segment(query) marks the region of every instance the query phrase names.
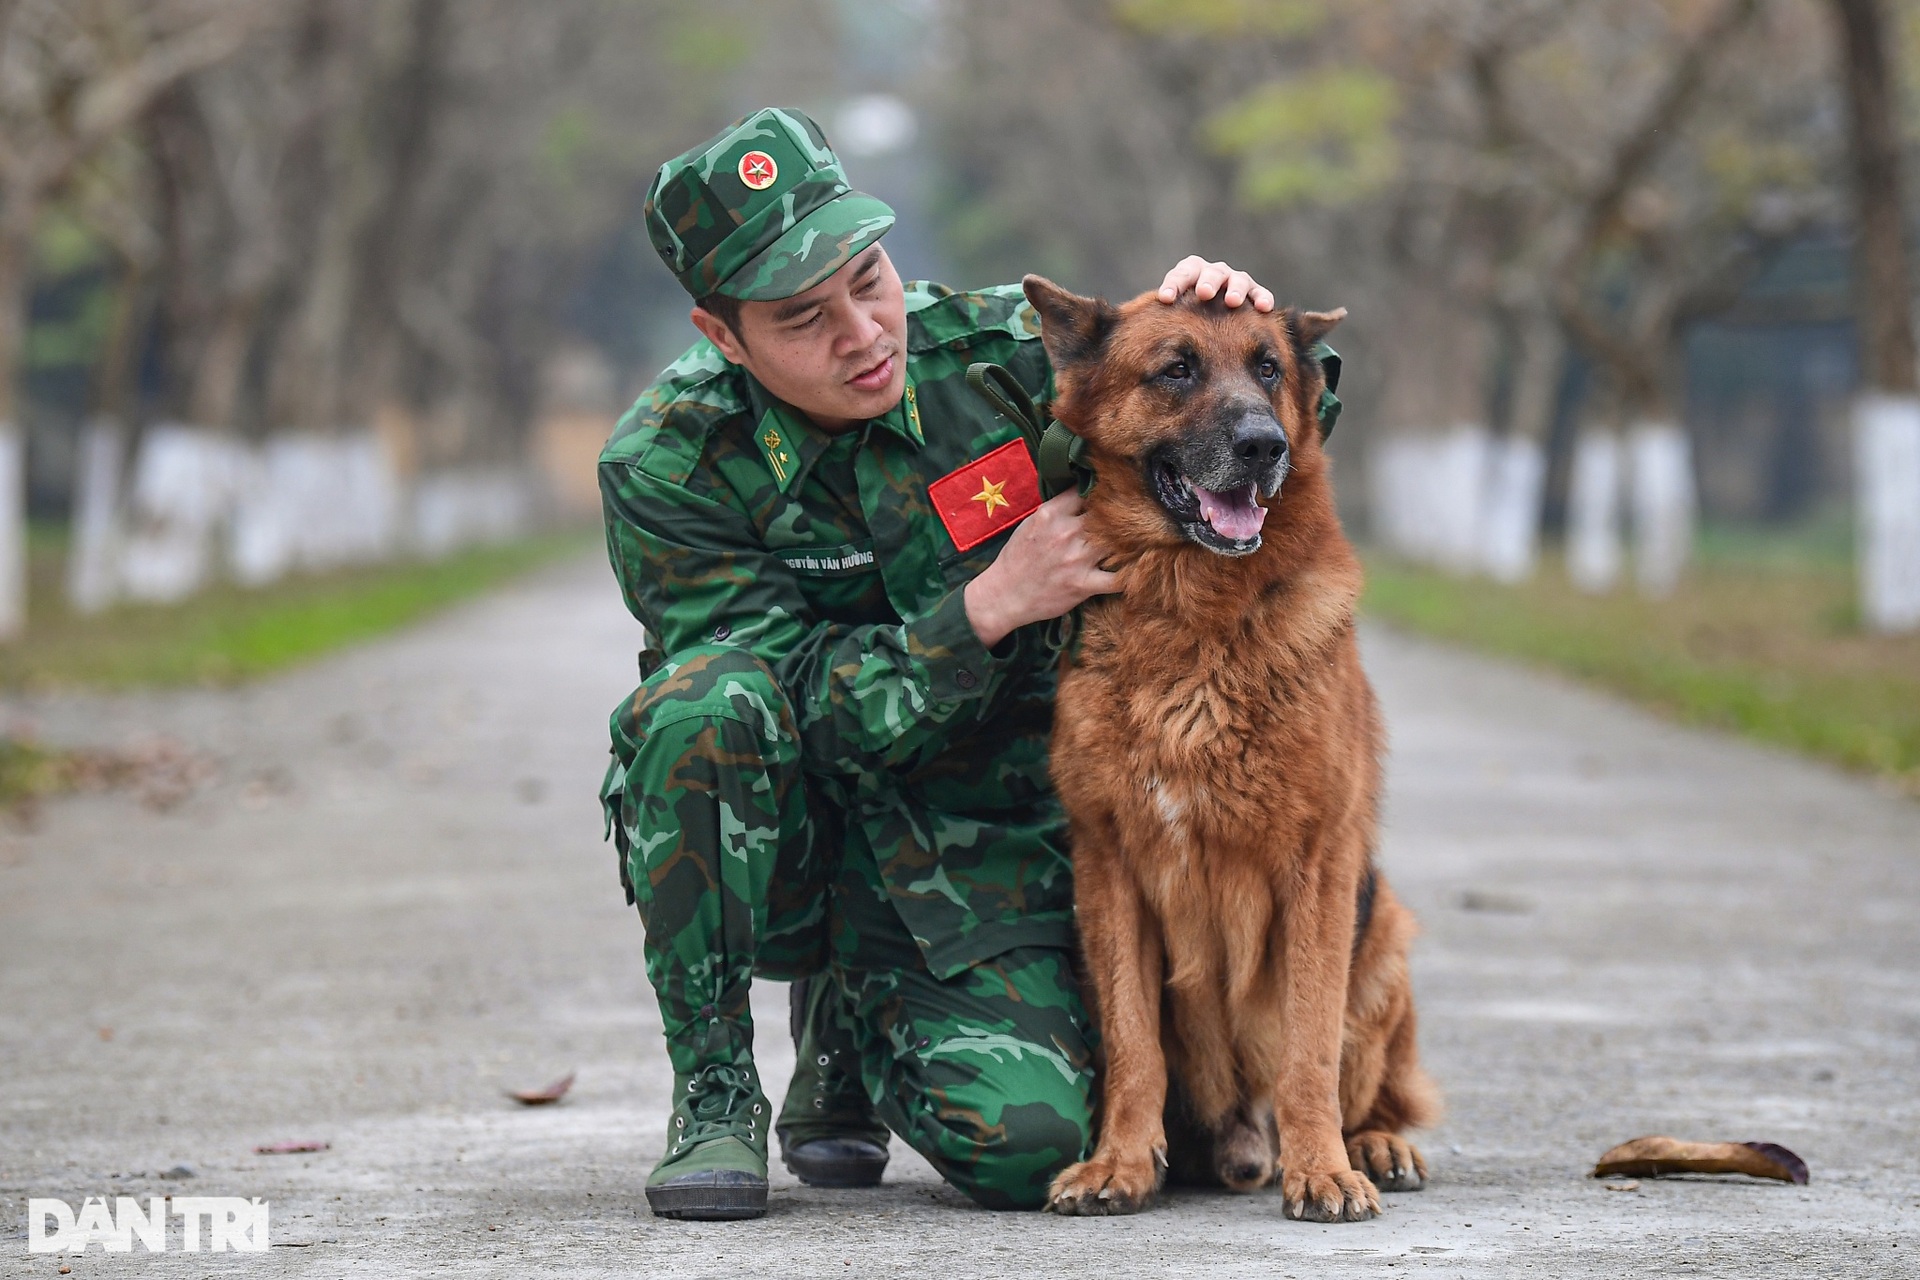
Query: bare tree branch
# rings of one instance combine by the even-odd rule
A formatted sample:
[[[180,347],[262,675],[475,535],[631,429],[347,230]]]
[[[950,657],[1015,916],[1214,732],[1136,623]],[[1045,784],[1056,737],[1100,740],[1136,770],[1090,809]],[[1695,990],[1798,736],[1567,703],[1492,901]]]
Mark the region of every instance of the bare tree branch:
[[[1672,138],[1703,88],[1714,54],[1758,13],[1759,0],[1728,0],[1710,23],[1685,47],[1662,87],[1635,126],[1616,145],[1604,175],[1587,198],[1582,239],[1574,252],[1578,258],[1589,254],[1618,215],[1628,194]]]
[[[22,182],[30,190],[44,194],[66,181],[73,171],[109,139],[122,131],[149,108],[157,97],[175,83],[233,55],[275,7],[235,0],[180,31],[169,33],[143,51],[134,62],[81,90],[70,126],[56,142],[24,158]]]
[[[1555,269],[1551,294],[1556,313],[1572,335],[1607,366],[1630,403],[1659,404],[1665,400],[1664,367],[1670,357],[1667,348],[1678,314],[1675,300],[1661,304],[1642,298],[1649,320],[1622,335],[1618,321],[1593,309],[1585,295],[1585,274],[1604,239],[1619,221],[1626,199],[1675,136],[1703,90],[1714,57],[1758,12],[1760,0],[1729,0],[1683,50],[1636,124],[1615,144],[1607,170],[1585,199],[1574,238]]]

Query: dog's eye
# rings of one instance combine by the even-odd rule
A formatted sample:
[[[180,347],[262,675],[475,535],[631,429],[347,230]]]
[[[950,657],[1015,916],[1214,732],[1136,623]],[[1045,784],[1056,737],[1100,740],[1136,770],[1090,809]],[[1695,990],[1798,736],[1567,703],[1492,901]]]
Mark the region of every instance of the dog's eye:
[[[1270,383],[1278,379],[1280,375],[1280,369],[1277,361],[1271,358],[1267,358],[1262,360],[1258,366],[1258,376],[1264,382]]]
[[[1183,359],[1172,362],[1162,370],[1159,376],[1164,379],[1175,381],[1186,381],[1192,377],[1191,367],[1187,361]]]

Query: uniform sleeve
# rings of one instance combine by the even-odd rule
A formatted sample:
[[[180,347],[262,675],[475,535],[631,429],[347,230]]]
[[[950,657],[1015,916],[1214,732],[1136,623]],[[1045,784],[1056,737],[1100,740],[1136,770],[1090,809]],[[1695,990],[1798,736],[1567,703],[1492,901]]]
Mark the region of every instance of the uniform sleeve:
[[[601,473],[610,556],[628,606],[667,655],[698,645],[721,643],[746,649],[770,665],[791,702],[800,733],[804,766],[816,772],[849,774],[903,766],[937,752],[976,718],[1013,669],[1018,640],[1011,636],[992,652],[982,644],[967,617],[960,587],[946,594],[930,612],[900,624],[855,626],[827,623],[813,616],[790,569],[762,545],[744,511],[622,463],[603,463]]]

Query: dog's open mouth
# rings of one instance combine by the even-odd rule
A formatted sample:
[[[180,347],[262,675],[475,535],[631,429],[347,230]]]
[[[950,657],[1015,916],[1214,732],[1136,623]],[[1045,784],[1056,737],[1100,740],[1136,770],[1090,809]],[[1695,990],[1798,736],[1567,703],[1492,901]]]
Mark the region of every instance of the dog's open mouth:
[[[1259,548],[1260,534],[1267,512],[1258,502],[1258,485],[1252,482],[1232,489],[1212,490],[1195,484],[1170,461],[1162,459],[1152,464],[1151,473],[1155,496],[1188,537],[1211,550],[1230,555],[1243,555]]]

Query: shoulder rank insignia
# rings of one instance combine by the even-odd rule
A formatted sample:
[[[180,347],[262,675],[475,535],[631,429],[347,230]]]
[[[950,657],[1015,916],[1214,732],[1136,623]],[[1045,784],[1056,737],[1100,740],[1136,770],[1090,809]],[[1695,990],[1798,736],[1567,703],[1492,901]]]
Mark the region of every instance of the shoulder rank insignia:
[[[794,465],[794,454],[770,413],[763,421],[757,440],[780,487],[784,491],[791,477]]]

